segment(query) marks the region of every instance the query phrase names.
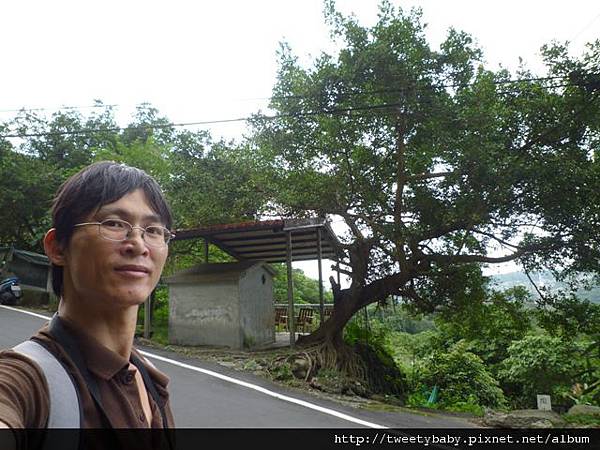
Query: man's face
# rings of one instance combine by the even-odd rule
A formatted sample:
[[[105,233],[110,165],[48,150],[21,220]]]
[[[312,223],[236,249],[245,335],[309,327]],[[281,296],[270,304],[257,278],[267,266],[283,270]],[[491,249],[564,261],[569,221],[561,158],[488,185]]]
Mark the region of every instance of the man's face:
[[[158,281],[168,254],[168,247],[150,247],[143,241],[140,229],[134,229],[126,240],[119,242],[107,240],[100,235],[98,224],[76,227],[65,252],[64,281],[64,295],[67,302],[76,301],[94,308],[107,309],[118,307],[127,307],[141,304],[151,293]],[[97,211],[84,218],[83,222],[100,222],[107,219],[123,219],[134,226],[146,227],[150,225],[164,225],[149,205],[143,191],[138,189],[109,204],[104,205]]]

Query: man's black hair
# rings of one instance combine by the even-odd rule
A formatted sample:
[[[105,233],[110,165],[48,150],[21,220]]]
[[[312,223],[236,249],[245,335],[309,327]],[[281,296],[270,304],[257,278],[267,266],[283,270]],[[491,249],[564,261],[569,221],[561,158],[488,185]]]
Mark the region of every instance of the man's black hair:
[[[157,182],[143,170],[111,161],[104,161],[91,164],[72,176],[63,183],[58,190],[51,209],[53,226],[56,230],[56,240],[61,247],[66,248],[73,233],[75,224],[85,219],[91,212],[96,211],[105,205],[116,201],[128,194],[138,189],[142,189],[150,206],[168,229],[172,229],[172,217],[170,209]],[[63,293],[63,268],[52,264],[52,285],[54,293],[60,297]]]

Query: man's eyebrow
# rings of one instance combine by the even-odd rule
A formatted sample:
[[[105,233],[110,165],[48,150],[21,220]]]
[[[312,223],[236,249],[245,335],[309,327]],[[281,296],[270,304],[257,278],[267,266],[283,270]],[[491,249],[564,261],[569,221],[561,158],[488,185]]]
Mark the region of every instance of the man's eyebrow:
[[[109,215],[113,214],[122,217],[131,218],[131,214],[128,211],[121,208],[105,207],[101,207],[97,212],[97,214],[105,215]],[[162,222],[160,215],[154,214],[149,214],[142,217],[141,220],[145,222]]]

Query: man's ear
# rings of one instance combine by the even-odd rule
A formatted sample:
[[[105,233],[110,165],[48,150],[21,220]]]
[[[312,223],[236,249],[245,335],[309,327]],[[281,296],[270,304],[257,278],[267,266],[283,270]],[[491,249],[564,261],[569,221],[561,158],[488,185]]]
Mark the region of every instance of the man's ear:
[[[64,250],[56,238],[56,229],[52,227],[45,235],[43,241],[44,249],[46,254],[52,263],[56,266],[65,266],[65,261]]]

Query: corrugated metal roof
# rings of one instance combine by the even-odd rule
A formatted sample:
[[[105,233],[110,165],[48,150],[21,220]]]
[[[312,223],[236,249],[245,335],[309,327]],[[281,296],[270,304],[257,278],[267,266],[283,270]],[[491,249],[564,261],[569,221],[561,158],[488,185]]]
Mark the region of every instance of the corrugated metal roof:
[[[11,247],[0,247],[0,260],[6,259],[9,260],[15,257],[26,261],[30,263],[39,265],[48,266],[50,263],[48,257],[45,255],[27,251],[15,249]]]
[[[255,261],[241,261],[232,263],[223,263],[201,264],[192,267],[188,269],[182,270],[168,277],[163,278],[163,282],[167,284],[174,284],[178,282],[185,281],[196,276],[208,276],[217,275],[222,278],[238,279],[244,272],[254,266],[261,267],[273,277],[275,274],[274,270],[267,264]]]
[[[317,230],[321,230],[321,238],[322,258],[327,259],[334,259],[340,251],[340,243],[326,220],[317,218],[291,219],[272,220],[215,225],[199,228],[175,231],[175,240],[199,238],[205,239],[239,260],[275,262],[286,262],[286,234],[290,230],[292,238],[292,261],[307,260],[313,260],[318,258],[318,247]]]

